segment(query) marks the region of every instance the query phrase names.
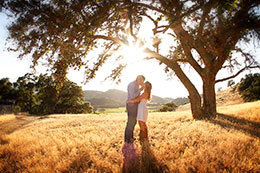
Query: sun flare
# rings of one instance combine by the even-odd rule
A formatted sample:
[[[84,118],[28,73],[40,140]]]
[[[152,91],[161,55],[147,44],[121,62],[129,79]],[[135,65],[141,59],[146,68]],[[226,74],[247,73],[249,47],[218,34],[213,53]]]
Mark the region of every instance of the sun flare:
[[[146,56],[147,58],[147,54],[143,52],[144,48],[138,44],[133,44],[133,43],[126,46],[127,45],[123,46],[122,47],[120,51],[119,50],[119,55],[122,56],[124,62],[128,64],[131,64],[136,63],[142,61]]]

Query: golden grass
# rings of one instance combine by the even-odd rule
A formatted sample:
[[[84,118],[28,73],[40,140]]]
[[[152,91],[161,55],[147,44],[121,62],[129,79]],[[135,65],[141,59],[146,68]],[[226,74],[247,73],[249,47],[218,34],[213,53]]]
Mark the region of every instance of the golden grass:
[[[15,119],[15,115],[11,114],[7,114],[1,115],[0,113],[0,123],[2,123],[6,121],[13,120],[11,119]]]
[[[238,118],[242,118],[253,121],[258,122],[260,123],[260,101],[255,101],[257,102],[250,102],[239,104],[228,106],[223,106],[218,108],[218,112],[221,113],[226,113],[230,115],[234,116]]]
[[[124,145],[123,140],[126,117],[126,113],[118,113],[103,115],[53,115],[42,118],[36,117],[23,117],[23,123],[13,129],[12,126],[4,127],[9,129],[9,133],[0,135],[0,139],[6,139],[0,146],[0,172],[120,172],[124,171],[143,172],[256,172],[260,170],[260,139],[259,124],[260,118],[259,101],[256,102],[224,107],[219,108],[220,115],[215,121],[199,121],[193,120],[189,111],[165,113],[150,113],[148,121],[149,135],[149,142],[143,142],[135,141],[133,146],[128,146]],[[139,126],[136,126],[135,132],[135,136],[138,137]],[[123,152],[132,151],[132,156]],[[13,121],[17,123],[18,119],[7,121],[10,123]],[[7,122],[0,122],[0,128]],[[28,123],[24,122],[28,118]]]

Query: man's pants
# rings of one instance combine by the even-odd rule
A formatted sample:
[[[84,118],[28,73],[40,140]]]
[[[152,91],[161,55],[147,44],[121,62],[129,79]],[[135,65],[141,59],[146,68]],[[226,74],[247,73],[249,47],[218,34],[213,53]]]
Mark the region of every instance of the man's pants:
[[[138,104],[136,103],[131,103],[126,105],[128,117],[128,120],[126,126],[125,132],[125,136],[124,141],[128,143],[131,143],[133,138],[134,127],[135,127],[137,120],[136,121],[137,116]]]

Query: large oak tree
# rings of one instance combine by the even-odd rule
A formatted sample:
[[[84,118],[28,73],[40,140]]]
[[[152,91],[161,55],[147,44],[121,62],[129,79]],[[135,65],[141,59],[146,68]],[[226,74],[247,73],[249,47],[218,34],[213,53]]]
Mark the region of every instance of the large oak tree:
[[[166,65],[166,71],[174,72],[188,91],[191,104],[192,115],[195,119],[199,119],[215,117],[216,113],[215,83],[229,79],[235,76],[245,69],[259,67],[253,57],[237,45],[241,42],[247,42],[253,39],[258,39],[260,35],[260,29],[259,0],[155,0],[151,1],[139,0],[51,0],[44,1],[35,0],[11,0],[2,4],[6,13],[14,16],[14,22],[9,26],[10,38],[14,44],[14,50],[21,52],[20,57],[32,54],[34,66],[41,59],[45,60],[56,79],[63,79],[67,72],[68,68],[86,68],[86,80],[94,78],[96,73],[108,59],[114,58],[118,64],[112,72],[110,78],[117,79],[126,65],[117,60],[124,57],[113,57],[113,53],[129,43],[129,37],[143,47],[149,58],[156,59],[162,64]],[[202,101],[198,91],[187,75],[185,74],[181,65],[184,63],[190,65],[199,75],[203,83],[203,96]],[[153,32],[154,36],[152,41],[140,39],[138,33],[141,23],[146,18],[151,20],[154,26],[150,28]],[[222,79],[216,79],[217,73],[224,68],[231,68],[243,61],[243,66],[232,76]],[[168,48],[168,52],[160,52],[161,38],[165,35],[171,36],[174,43]],[[99,50],[99,56],[93,58],[88,56],[89,52],[94,50]],[[231,55],[236,52],[241,53],[240,57]]]

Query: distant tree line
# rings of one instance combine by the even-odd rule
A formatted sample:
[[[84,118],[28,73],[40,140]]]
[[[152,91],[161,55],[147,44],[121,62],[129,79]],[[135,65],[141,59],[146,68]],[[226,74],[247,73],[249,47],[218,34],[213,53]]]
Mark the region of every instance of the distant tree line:
[[[23,76],[18,78],[16,82],[11,83],[8,78],[4,78],[0,79],[0,100],[14,100],[15,104],[14,108],[15,112],[27,112],[31,114],[38,115],[54,114],[75,113],[90,113],[93,109],[89,102],[86,102],[84,98],[84,93],[81,87],[75,83],[69,80],[65,80],[64,82],[60,83],[56,82],[53,77],[46,74],[42,74],[38,76],[28,73]]]

